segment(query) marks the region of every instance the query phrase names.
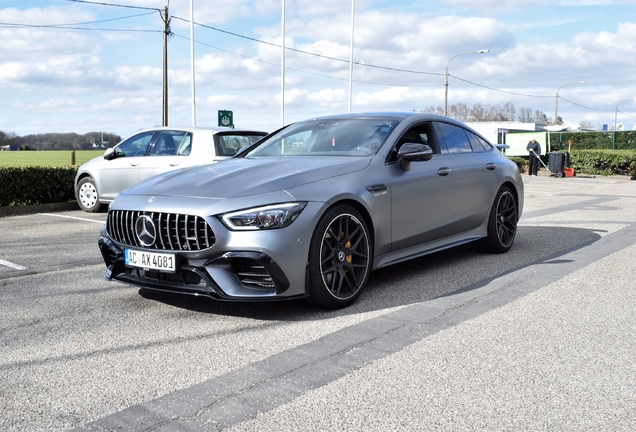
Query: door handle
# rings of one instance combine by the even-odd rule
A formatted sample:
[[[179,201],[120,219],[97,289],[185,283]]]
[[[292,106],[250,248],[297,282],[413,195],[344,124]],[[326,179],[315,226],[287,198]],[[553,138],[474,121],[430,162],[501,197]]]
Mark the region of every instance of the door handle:
[[[134,167],[139,166],[139,162],[135,162],[137,163],[130,163],[130,165]]]
[[[486,165],[486,168],[489,170],[495,170],[497,168],[497,164],[491,162]]]
[[[177,163],[169,163],[169,165],[174,167],[175,166],[179,166],[179,165],[178,161]]]
[[[438,175],[442,176],[446,176],[450,174],[451,170],[451,169],[447,167],[443,167],[438,170]]]

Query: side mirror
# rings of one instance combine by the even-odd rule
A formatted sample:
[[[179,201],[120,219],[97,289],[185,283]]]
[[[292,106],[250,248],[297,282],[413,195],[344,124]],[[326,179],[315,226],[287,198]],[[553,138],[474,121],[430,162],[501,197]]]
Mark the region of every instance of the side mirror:
[[[113,148],[107,148],[104,153],[103,158],[107,160],[110,160],[116,157],[116,156],[115,152]]]
[[[405,171],[410,170],[410,162],[428,161],[432,158],[433,152],[429,145],[414,143],[405,143],[398,149],[398,159],[399,159],[401,168]]]

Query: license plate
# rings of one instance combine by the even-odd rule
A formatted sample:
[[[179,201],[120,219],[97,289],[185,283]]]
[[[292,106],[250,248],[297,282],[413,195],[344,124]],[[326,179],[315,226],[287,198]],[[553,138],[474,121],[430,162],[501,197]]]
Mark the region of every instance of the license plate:
[[[141,268],[147,270],[156,270],[164,272],[170,272],[174,273],[176,269],[175,260],[175,254],[150,252],[131,249],[124,249],[125,265],[130,267]]]

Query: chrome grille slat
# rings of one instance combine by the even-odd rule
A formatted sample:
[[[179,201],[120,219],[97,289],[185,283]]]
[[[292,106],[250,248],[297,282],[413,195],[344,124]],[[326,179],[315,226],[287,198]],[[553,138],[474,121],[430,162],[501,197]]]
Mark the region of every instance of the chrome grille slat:
[[[179,215],[176,215],[175,220],[175,227],[174,231],[177,243],[180,250],[183,250],[179,236]]]
[[[197,216],[195,216],[193,232],[196,244],[196,248],[199,249],[200,249],[199,237],[198,233],[199,217]]]
[[[157,236],[153,245],[148,247],[150,249],[179,251],[184,250],[202,250],[214,246],[216,238],[211,228],[203,218],[193,215],[185,215],[173,213],[146,213],[138,211],[111,210],[107,217],[107,229],[110,236],[119,243],[140,248],[141,244],[135,232],[135,223],[138,217],[146,215],[152,219],[155,225]]]
[[[203,230],[205,231],[205,236],[204,234],[206,247],[209,247],[210,243],[209,244],[209,239],[207,230]],[[205,221],[202,222],[205,224]],[[205,226],[204,227],[205,229]]]
[[[166,237],[168,240],[170,246],[170,250],[174,250],[174,248],[171,237],[170,232],[170,214],[168,214],[166,218]]]

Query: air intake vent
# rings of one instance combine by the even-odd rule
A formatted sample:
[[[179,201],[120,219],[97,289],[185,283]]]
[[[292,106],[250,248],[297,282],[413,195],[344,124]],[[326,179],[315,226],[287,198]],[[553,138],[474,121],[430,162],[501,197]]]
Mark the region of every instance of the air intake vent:
[[[252,288],[276,288],[272,278],[263,265],[259,264],[257,261],[248,259],[235,260],[232,267],[234,271],[243,285]]]

